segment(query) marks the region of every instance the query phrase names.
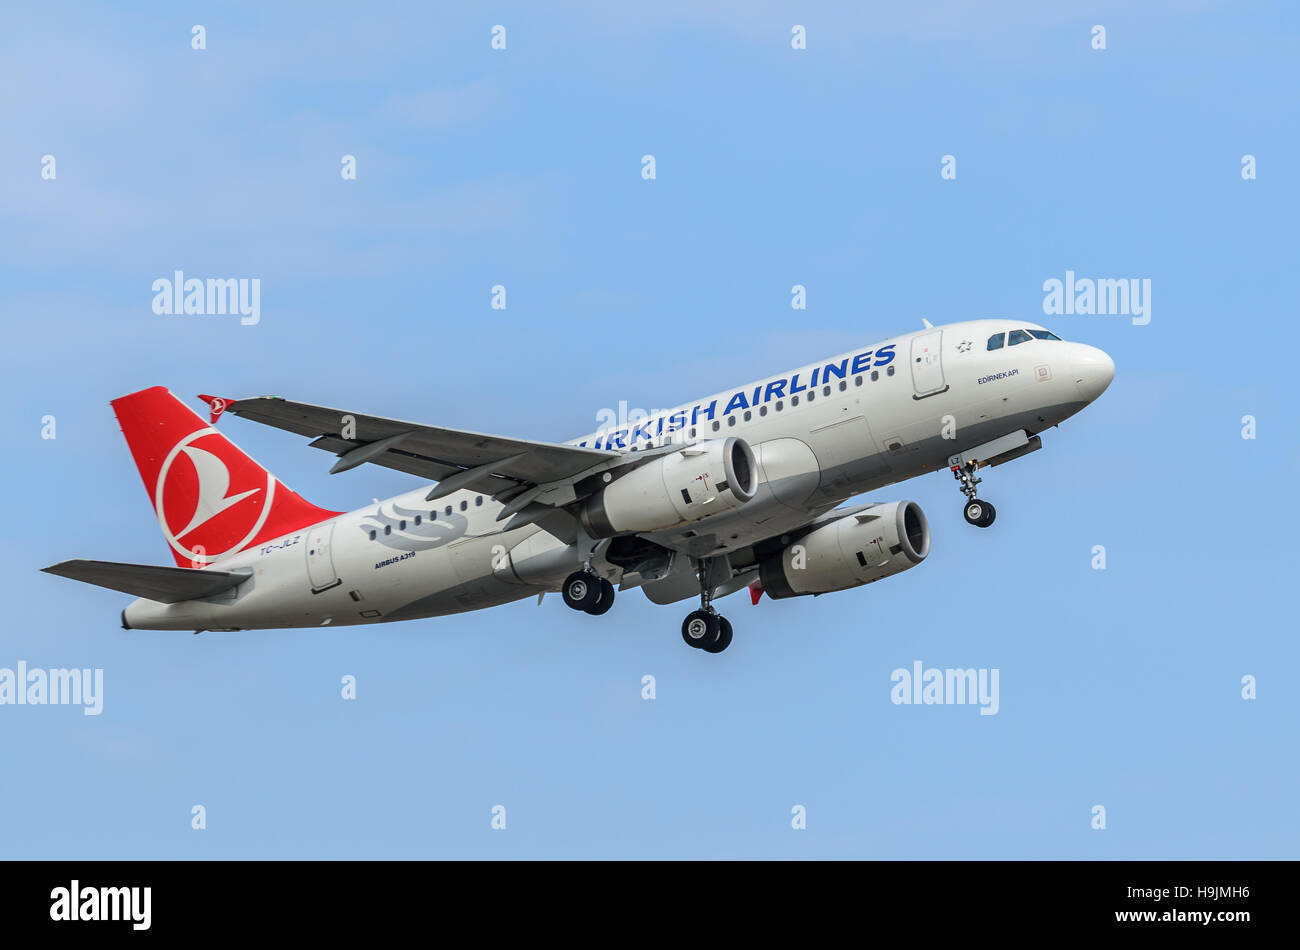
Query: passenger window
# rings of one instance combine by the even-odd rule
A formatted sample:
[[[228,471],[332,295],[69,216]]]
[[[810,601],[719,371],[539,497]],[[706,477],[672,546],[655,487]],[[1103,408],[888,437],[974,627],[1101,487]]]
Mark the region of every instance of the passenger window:
[[[716,432],[720,429],[720,423],[716,420],[712,422],[712,430]]]
[[[406,530],[406,524],[407,524],[405,519],[399,521],[399,530]]]
[[[371,541],[376,540],[377,536],[377,532],[373,530],[369,531],[369,537]]]
[[[743,418],[746,422],[750,421],[752,417],[752,413],[748,410],[744,412]]]
[[[1018,329],[1009,333],[1008,342],[1008,346],[1013,346],[1033,339],[1026,330]]]
[[[863,386],[863,377],[858,375],[855,379],[855,386]]]
[[[728,417],[728,426],[736,426],[736,417],[733,415]]]
[[[839,386],[839,390],[842,392],[847,389],[847,381],[840,381]]]
[[[778,400],[775,407],[777,412],[782,411],[783,407],[783,400]]]
[[[999,349],[1004,345],[1005,337],[1005,333],[1000,333],[992,335],[988,340],[987,347],[988,351]]]
[[[879,371],[874,369],[871,373],[871,381],[878,381],[879,377]]]
[[[691,428],[689,433],[689,437],[691,438],[695,438],[696,436],[696,430],[695,428]]]
[[[809,390],[807,394],[807,400],[810,402],[815,400],[816,394],[815,390]]]
[[[416,515],[414,518],[414,524],[417,526],[421,525],[422,519],[420,515]]]
[[[483,502],[482,496],[476,496],[475,505],[477,506],[481,506]]]
[[[765,405],[759,407],[759,413],[760,417],[767,415],[767,408]]]
[[[461,511],[466,511],[468,507],[468,501],[461,501],[459,506]]]
[[[453,507],[449,505],[445,507],[445,515],[450,516],[453,512]]]
[[[386,536],[391,534],[392,529],[390,525],[384,525],[384,533]]]
[[[792,406],[797,406],[799,402],[799,397],[797,395],[790,397],[790,402]]]
[[[1030,329],[1028,332],[1035,338],[1041,340],[1045,340],[1062,341],[1059,337],[1049,331]]]
[[[887,375],[892,377],[895,373],[895,366],[891,365],[887,369]]]

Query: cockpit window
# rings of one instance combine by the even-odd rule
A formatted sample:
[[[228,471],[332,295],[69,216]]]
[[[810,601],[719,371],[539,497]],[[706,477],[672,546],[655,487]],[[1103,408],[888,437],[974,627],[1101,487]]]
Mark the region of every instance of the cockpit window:
[[[1047,340],[1062,341],[1059,337],[1049,331],[1034,329],[1030,329],[1028,332],[1035,338],[1041,340]]]
[[[1013,346],[1028,341],[1032,339],[1028,332],[1022,329],[1010,331],[1008,345]]]
[[[1005,333],[997,333],[989,338],[987,344],[987,350],[992,351],[1000,348],[1004,345]]]

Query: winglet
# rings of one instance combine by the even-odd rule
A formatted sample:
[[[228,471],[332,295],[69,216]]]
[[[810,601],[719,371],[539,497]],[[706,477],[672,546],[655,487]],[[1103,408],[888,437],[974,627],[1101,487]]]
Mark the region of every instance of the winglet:
[[[757,605],[764,591],[763,587],[759,581],[755,581],[749,585],[749,589],[751,597],[752,605]]]
[[[208,404],[210,412],[210,424],[215,424],[232,401],[221,397],[217,397],[209,395],[200,394],[196,397]]]

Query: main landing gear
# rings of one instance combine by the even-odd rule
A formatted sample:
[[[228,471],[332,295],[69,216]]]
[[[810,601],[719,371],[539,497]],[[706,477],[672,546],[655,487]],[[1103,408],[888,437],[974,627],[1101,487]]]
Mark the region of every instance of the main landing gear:
[[[718,614],[711,607],[694,611],[687,615],[682,625],[682,636],[687,645],[711,653],[720,653],[730,645],[733,633],[731,623],[725,618]]]
[[[602,615],[612,607],[615,597],[615,590],[611,582],[589,570],[580,570],[572,573],[565,580],[562,586],[562,598],[569,607],[593,615]]]
[[[731,643],[733,634],[732,626],[728,620],[717,613],[711,604],[711,586],[706,579],[707,569],[702,564],[700,568],[701,590],[701,609],[689,613],[682,624],[682,634],[684,642],[689,646],[715,654],[723,652]]]
[[[997,512],[990,502],[978,499],[976,486],[983,480],[975,475],[979,464],[973,460],[963,465],[953,465],[951,471],[960,484],[960,489],[967,499],[963,513],[967,523],[980,527],[989,527],[993,522]]]
[[[690,613],[682,623],[682,636],[687,645],[714,654],[723,652],[732,643],[733,631],[730,622],[715,611],[710,601],[712,586],[707,580],[707,570],[701,568],[701,608]],[[561,586],[562,598],[569,607],[593,615],[602,615],[612,607],[615,597],[615,588],[611,582],[587,568],[570,573]]]

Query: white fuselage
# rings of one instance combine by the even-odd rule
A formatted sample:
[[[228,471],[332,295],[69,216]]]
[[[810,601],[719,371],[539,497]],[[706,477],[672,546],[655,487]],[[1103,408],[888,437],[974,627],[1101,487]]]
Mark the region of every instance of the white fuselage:
[[[758,459],[761,483],[757,496],[731,512],[645,537],[692,556],[727,554],[796,528],[855,495],[946,467],[950,457],[1020,429],[1034,434],[1055,425],[1093,401],[1110,380],[1113,364],[1100,350],[1073,342],[1037,339],[988,351],[990,335],[1037,325],[1007,320],[985,320],[947,325],[897,337],[653,414],[649,419],[589,434],[569,444],[626,452],[735,436],[749,443]],[[141,599],[123,612],[124,625],[134,629],[248,629],[372,623],[449,614],[486,607],[557,589],[566,574],[579,566],[578,550],[534,523],[506,532],[497,517],[503,507],[481,493],[465,490],[428,502],[429,484],[230,556],[212,565],[215,570],[249,573],[249,579],[226,595],[169,605]],[[641,579],[597,558],[592,566],[606,576],[634,587]]]

